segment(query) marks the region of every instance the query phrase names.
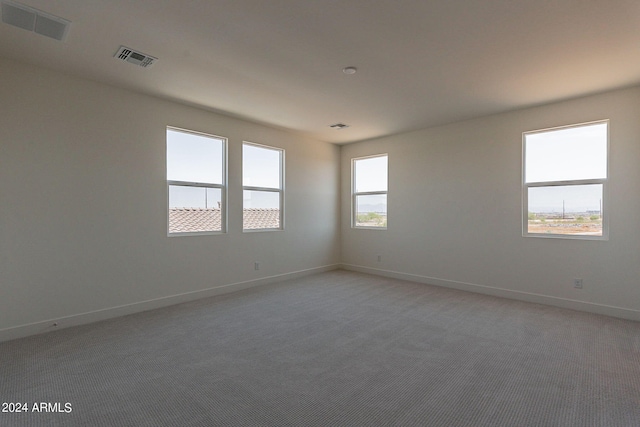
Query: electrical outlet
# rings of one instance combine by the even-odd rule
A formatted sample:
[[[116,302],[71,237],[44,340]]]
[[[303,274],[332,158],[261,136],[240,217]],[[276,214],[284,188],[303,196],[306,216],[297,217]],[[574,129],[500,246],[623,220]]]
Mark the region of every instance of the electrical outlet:
[[[382,258],[381,255],[377,255],[377,262],[381,262]]]
[[[260,264],[259,262],[255,262],[254,265],[254,270],[257,271],[260,269]]]
[[[573,284],[574,288],[578,289],[582,289],[583,287],[583,280],[579,278],[575,278]]]

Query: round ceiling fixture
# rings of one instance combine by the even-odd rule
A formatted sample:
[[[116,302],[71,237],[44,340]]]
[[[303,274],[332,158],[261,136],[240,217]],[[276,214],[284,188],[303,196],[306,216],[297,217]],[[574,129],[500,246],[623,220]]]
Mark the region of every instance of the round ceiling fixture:
[[[357,72],[357,68],[353,66],[350,66],[343,68],[342,72],[348,75],[351,75],[356,73]]]

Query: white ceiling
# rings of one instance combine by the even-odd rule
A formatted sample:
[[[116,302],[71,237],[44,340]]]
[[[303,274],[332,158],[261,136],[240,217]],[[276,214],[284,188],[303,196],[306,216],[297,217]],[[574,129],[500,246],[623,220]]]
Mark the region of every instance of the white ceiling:
[[[0,22],[0,57],[10,58],[271,125],[298,131],[325,141],[345,143],[442,124],[617,88],[640,84],[640,0],[200,0],[22,0],[24,4],[72,21],[68,37],[63,43]],[[121,44],[159,58],[153,67],[145,69],[112,58]],[[346,76],[341,69],[356,65],[358,73]],[[337,131],[328,127],[340,121],[351,126]]]

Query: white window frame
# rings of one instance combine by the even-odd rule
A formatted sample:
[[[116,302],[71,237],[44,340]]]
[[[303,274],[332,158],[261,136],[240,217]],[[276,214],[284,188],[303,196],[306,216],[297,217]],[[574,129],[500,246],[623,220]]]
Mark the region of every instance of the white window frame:
[[[249,233],[258,232],[279,231],[283,231],[285,227],[285,217],[284,213],[285,201],[285,149],[247,141],[243,141],[243,151],[244,153],[244,146],[247,145],[264,149],[275,151],[279,153],[280,160],[279,175],[279,189],[269,187],[253,186],[245,186],[243,180],[243,185],[242,189],[243,193],[243,232]],[[244,227],[244,191],[254,191],[279,193],[279,228],[268,228],[246,229]],[[243,153],[242,161],[242,175],[244,175],[244,155]]]
[[[352,228],[356,229],[379,230],[387,230],[388,226],[388,214],[389,210],[388,197],[388,173],[389,165],[388,160],[389,156],[387,152],[378,154],[354,158],[351,159],[351,191],[352,195],[351,200],[351,224]],[[387,157],[387,191],[381,191],[356,192],[356,161],[363,160],[379,157]],[[357,225],[357,196],[367,196],[370,195],[387,195],[387,226],[367,226]]]
[[[600,120],[569,125],[542,129],[531,131],[523,132],[522,137],[522,233],[523,237],[533,237],[559,239],[582,240],[609,240],[609,232],[608,197],[608,189],[610,153],[610,122],[608,119]],[[607,124],[606,157],[606,178],[535,182],[526,182],[526,139],[527,135],[537,134],[546,132],[573,128],[577,128],[597,124]],[[534,188],[564,186],[593,185],[594,184],[602,185],[602,205],[601,209],[602,231],[602,235],[586,235],[564,234],[540,233],[530,233],[528,230],[528,196],[530,188]]]
[[[215,139],[222,140],[222,184],[205,183],[174,180],[167,180],[167,237],[226,234],[227,230],[227,167],[228,139],[224,137],[207,133],[171,126],[167,126],[166,130],[196,135]],[[170,208],[169,192],[171,186],[199,187],[202,188],[220,189],[221,193],[221,230],[209,231],[177,232],[170,233],[170,220],[169,216]],[[165,164],[165,175],[167,172],[167,168]]]

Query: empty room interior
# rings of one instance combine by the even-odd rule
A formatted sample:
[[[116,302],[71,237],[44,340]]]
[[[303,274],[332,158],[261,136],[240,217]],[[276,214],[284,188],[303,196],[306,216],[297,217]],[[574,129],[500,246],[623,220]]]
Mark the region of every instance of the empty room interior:
[[[0,62],[0,425],[269,426],[640,426],[640,2],[634,0],[554,1],[272,1],[1,0]]]

